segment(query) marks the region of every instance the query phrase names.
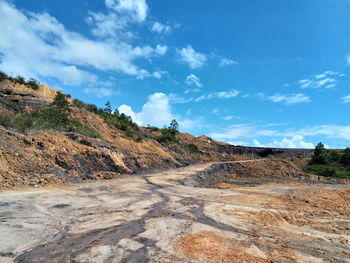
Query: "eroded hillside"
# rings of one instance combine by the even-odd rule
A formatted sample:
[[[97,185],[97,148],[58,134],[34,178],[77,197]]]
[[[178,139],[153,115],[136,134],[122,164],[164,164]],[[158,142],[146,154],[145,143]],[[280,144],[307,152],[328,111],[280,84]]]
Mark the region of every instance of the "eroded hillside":
[[[132,127],[133,131],[126,127],[115,127],[109,121],[109,116],[104,113],[100,114],[97,108],[72,99],[68,99],[72,105],[69,115],[79,122],[81,130],[89,132],[84,135],[75,131],[60,131],[47,127],[40,129],[23,127],[23,121],[15,127],[8,125],[0,126],[0,179],[2,188],[21,186],[38,186],[53,183],[72,182],[93,179],[109,179],[118,177],[122,174],[130,174],[150,171],[154,169],[185,166],[193,163],[215,161],[229,161],[270,156],[295,156],[308,153],[304,150],[268,149],[233,146],[213,140],[205,136],[195,137],[189,134],[177,133],[175,142],[164,142],[156,139],[162,134],[162,130],[154,127]],[[0,112],[2,116],[20,119],[21,114],[49,107],[58,92],[41,84],[36,90],[10,80],[5,80],[0,83]],[[95,136],[85,136],[91,134]]]

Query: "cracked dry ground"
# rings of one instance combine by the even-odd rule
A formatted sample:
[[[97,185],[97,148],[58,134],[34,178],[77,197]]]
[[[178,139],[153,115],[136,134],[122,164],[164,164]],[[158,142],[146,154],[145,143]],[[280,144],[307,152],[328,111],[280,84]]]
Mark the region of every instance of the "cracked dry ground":
[[[208,168],[211,164],[202,164],[148,175],[132,176],[114,180],[76,185],[63,188],[5,192],[0,194],[0,262],[192,262],[350,262],[350,185],[326,185],[302,183],[273,183],[250,186],[235,186],[222,183],[215,188],[203,188],[191,186],[186,179],[195,173]]]

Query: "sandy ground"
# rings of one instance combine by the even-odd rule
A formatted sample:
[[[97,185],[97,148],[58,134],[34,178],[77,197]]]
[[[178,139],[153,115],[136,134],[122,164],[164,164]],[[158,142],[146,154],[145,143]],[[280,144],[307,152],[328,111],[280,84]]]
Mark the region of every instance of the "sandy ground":
[[[211,188],[200,188],[182,183],[194,173],[208,168],[211,164],[203,164],[142,176],[132,176],[121,179],[76,185],[58,189],[42,189],[23,191],[0,192],[0,262],[55,262],[59,263],[72,262],[126,262],[350,262],[350,186],[301,183],[270,183],[251,186],[243,186],[221,183]]]

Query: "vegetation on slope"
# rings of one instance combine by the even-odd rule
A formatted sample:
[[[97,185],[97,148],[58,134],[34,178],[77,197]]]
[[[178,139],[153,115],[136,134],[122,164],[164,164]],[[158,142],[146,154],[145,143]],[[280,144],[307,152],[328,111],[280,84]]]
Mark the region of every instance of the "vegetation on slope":
[[[12,81],[16,83],[25,85],[35,90],[39,88],[40,82],[33,78],[28,79],[30,80],[25,80],[25,78],[21,76],[14,77],[10,76],[7,74],[1,71],[0,72],[0,82],[4,80],[8,80]]]
[[[10,127],[14,128],[23,133],[32,130],[44,130],[51,129],[60,131],[71,132],[75,132],[91,137],[99,137],[98,133],[92,129],[81,124],[79,120],[70,117],[71,106],[66,97],[63,93],[57,93],[57,94],[53,102],[46,108],[40,109],[36,109],[32,111],[19,114],[13,117],[5,115],[0,115],[0,125],[6,127]]]
[[[171,121],[170,126],[165,126],[161,129],[156,127],[149,126],[145,128],[141,128],[133,121],[131,117],[123,113],[120,113],[117,109],[113,111],[110,101],[106,103],[103,109],[91,104],[84,103],[83,101],[77,99],[67,100],[72,97],[68,94],[64,94],[59,92],[52,103],[46,107],[39,109],[33,109],[30,111],[24,111],[17,103],[7,100],[4,98],[0,98],[0,105],[13,112],[22,112],[14,116],[0,115],[0,125],[13,128],[24,133],[33,130],[45,130],[50,129],[69,132],[74,132],[91,137],[101,137],[94,129],[85,126],[77,119],[71,118],[71,108],[74,107],[87,110],[101,117],[108,126],[119,131],[126,137],[135,140],[137,143],[147,139],[155,140],[164,145],[177,144],[185,150],[191,153],[200,153],[198,147],[194,144],[185,144],[181,142],[179,138],[178,123],[175,119]],[[10,76],[5,73],[0,71],[0,82],[4,80],[9,80],[13,82],[25,85],[33,89],[39,89],[39,82],[34,79],[29,79],[27,82],[23,77],[19,76],[15,78]]]
[[[316,174],[322,176],[333,177],[350,178],[350,148],[346,148],[345,150],[327,150],[321,142],[315,148],[314,153],[310,162],[304,169],[305,172],[310,173]]]

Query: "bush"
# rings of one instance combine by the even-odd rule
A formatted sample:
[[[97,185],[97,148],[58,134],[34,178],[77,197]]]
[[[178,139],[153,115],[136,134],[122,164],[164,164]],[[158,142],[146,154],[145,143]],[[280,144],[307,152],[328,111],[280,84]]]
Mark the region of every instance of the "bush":
[[[167,128],[163,128],[161,131],[161,135],[157,137],[156,136],[156,140],[160,143],[169,144],[173,143],[178,144],[179,142],[179,141],[176,135],[177,135],[178,131],[174,129]]]
[[[9,116],[5,115],[2,115],[1,113],[0,118],[0,125],[5,127],[9,127],[11,123],[11,120]]]
[[[320,176],[330,177],[334,177],[336,174],[336,173],[335,169],[326,167],[327,168],[323,168],[319,173]]]
[[[25,81],[24,77],[20,76],[16,76],[18,77],[14,78],[14,80],[16,83],[26,85],[26,81]]]
[[[340,159],[341,163],[346,166],[349,165],[350,165],[350,149],[349,147],[345,149]]]
[[[188,151],[192,153],[196,153],[200,152],[198,147],[196,146],[198,145],[192,144],[183,144],[182,146]]]
[[[92,104],[87,104],[86,107],[87,110],[94,113],[97,113],[98,109],[96,105]]]
[[[314,164],[326,164],[328,160],[327,159],[327,152],[323,144],[320,142],[315,148],[314,153],[312,157],[311,163]]]
[[[68,118],[55,109],[43,109],[32,112],[29,112],[18,115],[12,119],[9,126],[13,127],[24,133],[30,130],[44,130],[51,129],[59,131],[68,132],[75,132],[87,136],[95,138],[99,137],[99,134],[94,130],[81,124],[79,120],[70,118]]]
[[[31,78],[26,82],[26,85],[35,90],[39,89],[39,85],[40,85],[39,81],[35,80],[37,79]]]
[[[9,78],[9,76],[5,73],[1,71],[0,72],[0,82]]]
[[[21,107],[18,105],[19,104],[5,99],[4,98],[0,98],[0,105],[11,111],[16,112],[21,110]]]
[[[73,106],[80,108],[85,108],[87,105],[82,101],[78,99],[73,99],[73,104],[72,102]]]

